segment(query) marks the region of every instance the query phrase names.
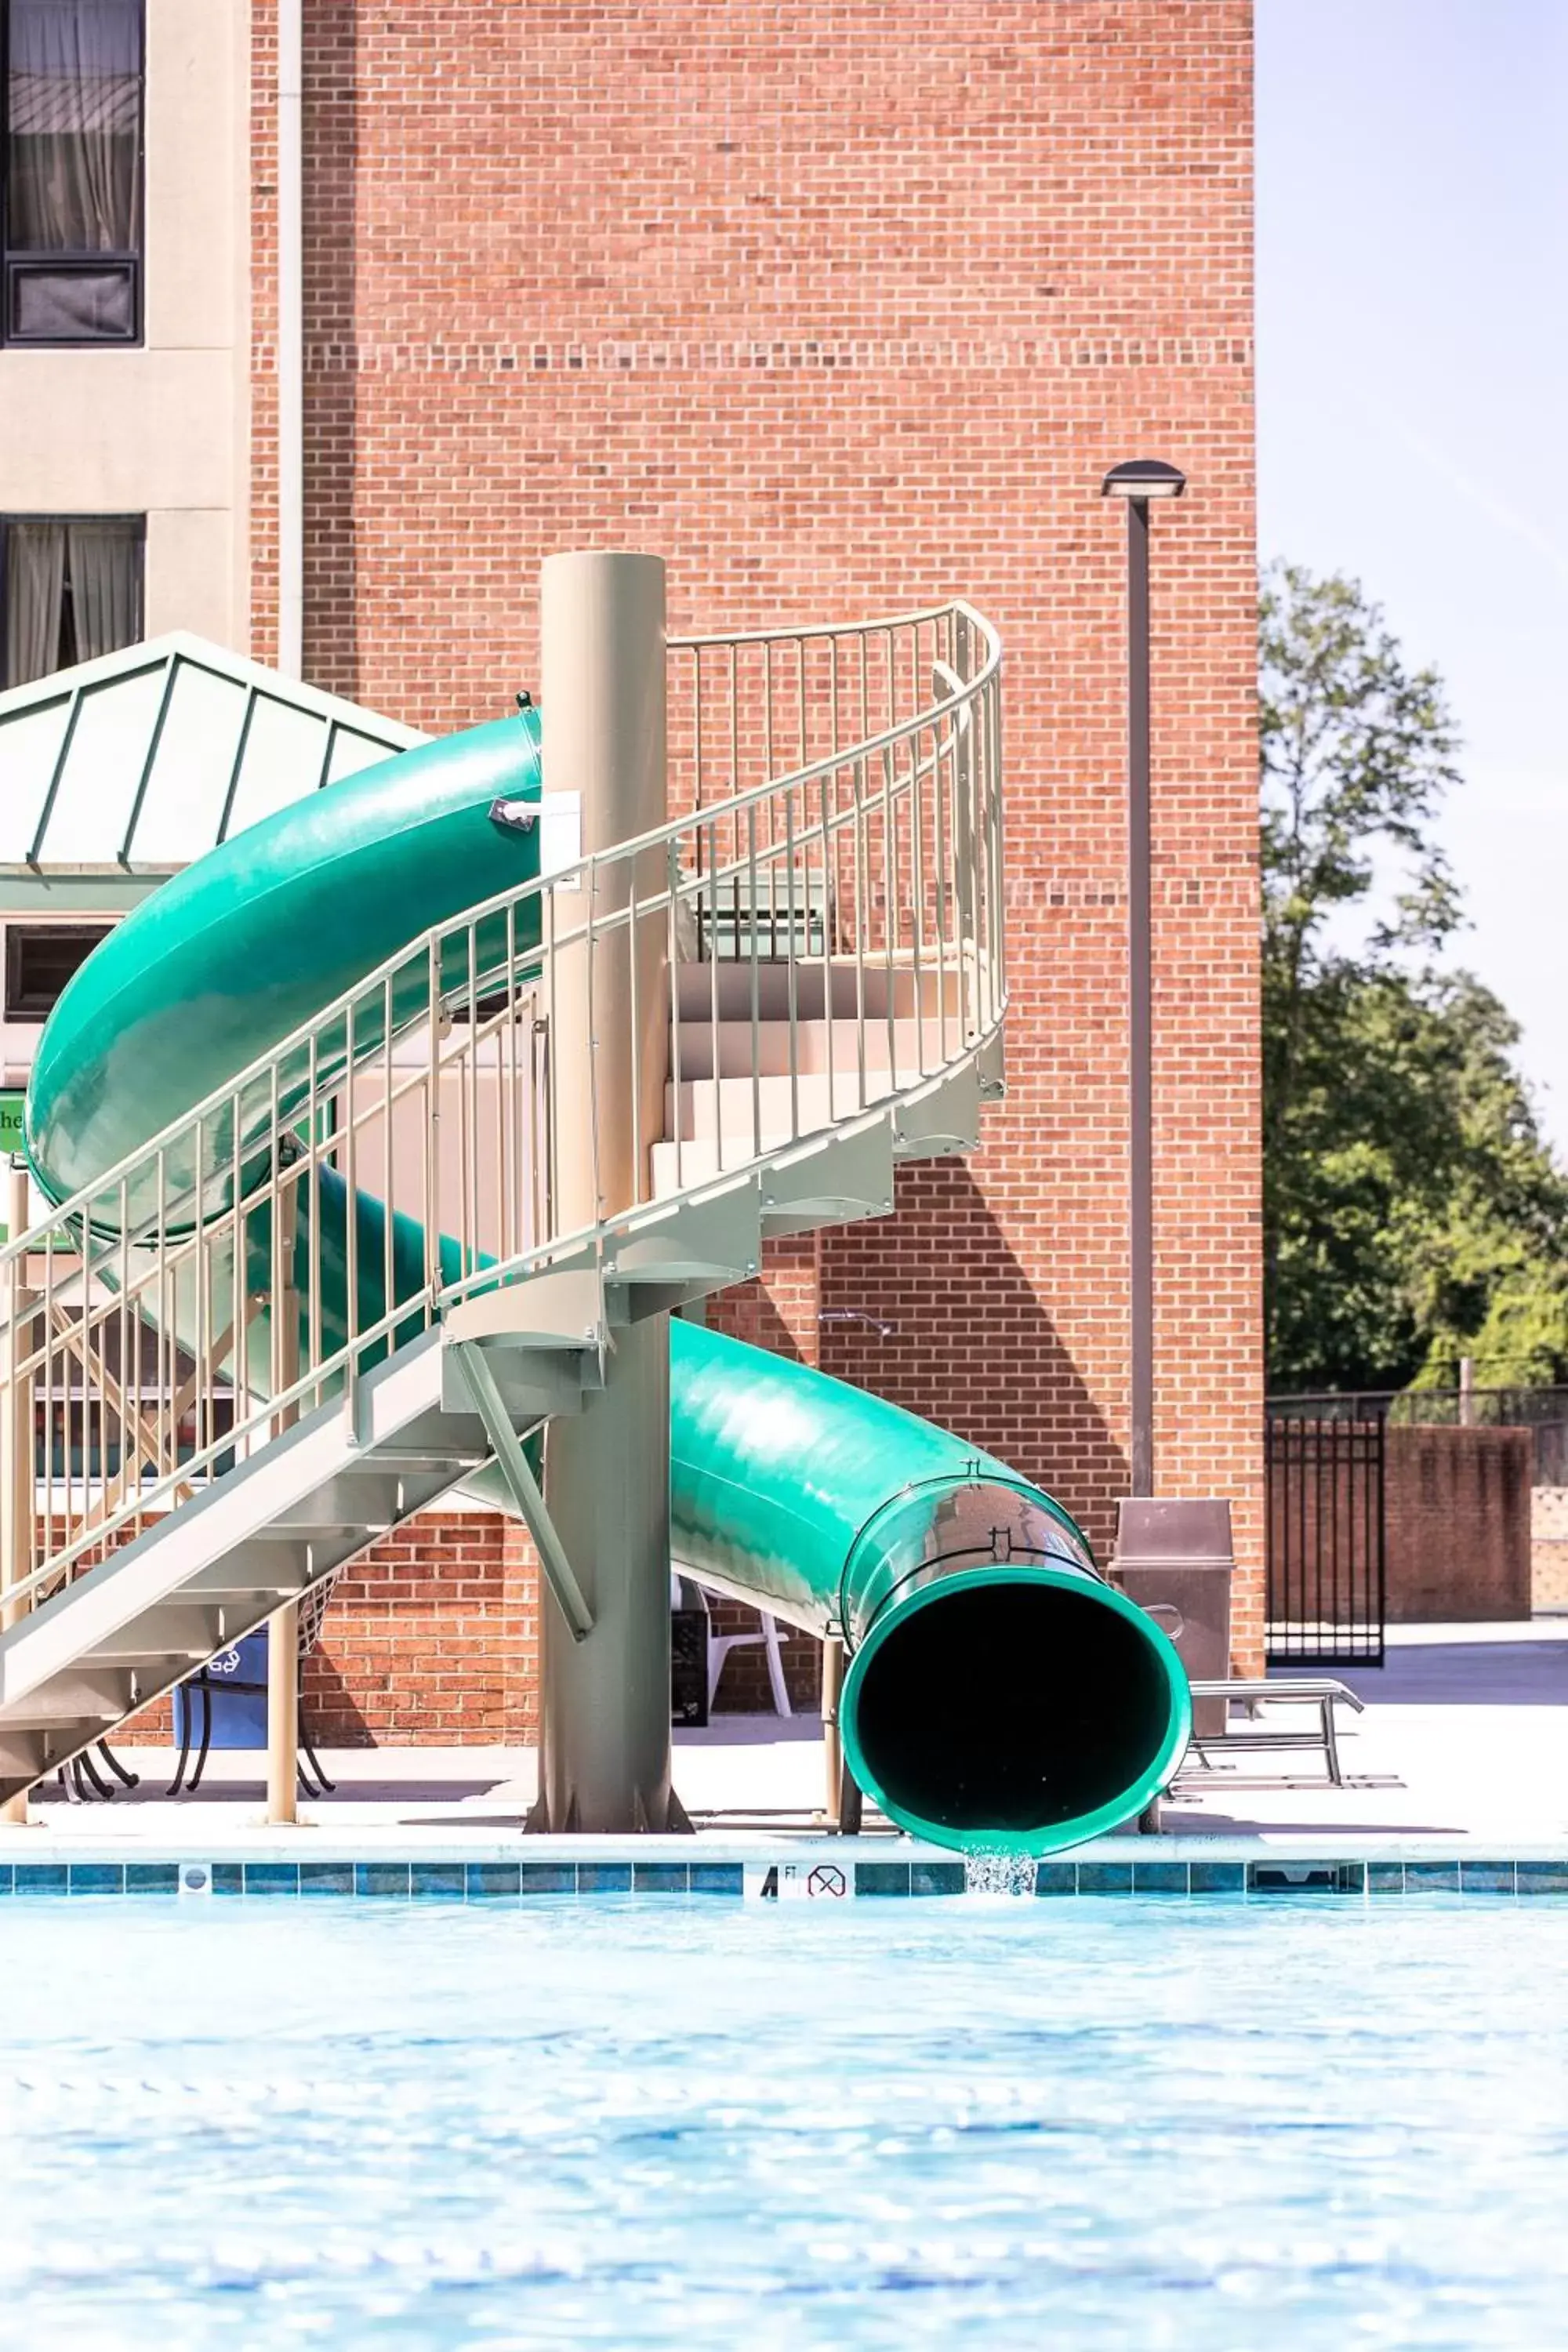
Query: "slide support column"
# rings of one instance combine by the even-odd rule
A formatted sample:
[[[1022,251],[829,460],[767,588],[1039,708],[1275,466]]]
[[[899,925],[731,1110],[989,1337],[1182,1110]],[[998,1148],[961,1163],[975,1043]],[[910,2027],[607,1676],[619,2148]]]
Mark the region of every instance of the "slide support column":
[[[650,1148],[662,1133],[669,1017],[667,915],[658,908],[633,921],[616,919],[657,899],[666,882],[663,855],[596,866],[594,857],[662,824],[667,815],[664,563],[649,555],[607,552],[556,554],[542,565],[541,698],[544,793],[579,795],[584,868],[576,888],[569,877],[553,890],[554,975],[546,975],[554,1116],[554,1231],[567,1234],[648,1196]],[[591,1631],[576,1633],[548,1591],[541,1597],[541,1789],[530,1829],[617,1833],[688,1827],[670,1781],[668,1316],[660,1312],[613,1329],[599,1389],[585,1390],[582,1412],[555,1418],[546,1433],[544,1494],[548,1513],[592,1614]]]

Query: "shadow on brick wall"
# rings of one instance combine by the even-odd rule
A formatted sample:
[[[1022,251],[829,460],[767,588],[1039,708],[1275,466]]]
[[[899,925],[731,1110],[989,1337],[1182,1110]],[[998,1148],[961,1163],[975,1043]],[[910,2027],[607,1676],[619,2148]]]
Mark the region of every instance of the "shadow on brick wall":
[[[900,1168],[892,1216],[825,1233],[822,1247],[822,1370],[888,1398],[983,1447],[1055,1496],[1082,1524],[1100,1559],[1109,1556],[1117,1499],[1128,1490],[1127,1458],[965,1161],[934,1160]]]
[[[305,1663],[304,1708],[310,1737],[317,1746],[342,1748],[370,1748],[378,1744],[329,1649],[318,1649]]]
[[[820,1332],[816,1235],[764,1242],[763,1276],[715,1295],[708,1303],[705,1318],[709,1327],[762,1349],[812,1365],[818,1361]]]

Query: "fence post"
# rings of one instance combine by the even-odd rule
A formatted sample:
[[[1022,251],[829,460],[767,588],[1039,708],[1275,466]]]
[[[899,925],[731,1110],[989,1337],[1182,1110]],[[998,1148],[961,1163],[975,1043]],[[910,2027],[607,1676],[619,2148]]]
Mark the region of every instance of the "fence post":
[[[1458,1373],[1458,1425],[1468,1427],[1475,1424],[1475,1386],[1474,1378],[1475,1361],[1471,1356],[1464,1356],[1459,1360]]]

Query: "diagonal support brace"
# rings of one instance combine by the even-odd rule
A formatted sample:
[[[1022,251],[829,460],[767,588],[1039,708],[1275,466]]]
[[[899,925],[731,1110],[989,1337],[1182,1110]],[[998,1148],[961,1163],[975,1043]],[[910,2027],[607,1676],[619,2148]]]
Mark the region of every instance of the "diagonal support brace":
[[[593,1629],[595,1619],[562,1543],[482,1349],[472,1341],[447,1341],[495,1455],[499,1470],[539,1552],[542,1570],[574,1640],[581,1643]]]

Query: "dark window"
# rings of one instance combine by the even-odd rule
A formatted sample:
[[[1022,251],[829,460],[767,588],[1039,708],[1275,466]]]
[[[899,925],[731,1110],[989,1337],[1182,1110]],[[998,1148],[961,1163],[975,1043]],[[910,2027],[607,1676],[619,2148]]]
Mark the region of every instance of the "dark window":
[[[143,519],[139,517],[0,517],[0,687],[20,686],[140,641],[142,629]]]
[[[29,344],[132,343],[141,336],[142,215],[143,0],[0,0],[0,68],[4,83],[4,169],[0,180],[0,234],[4,275],[0,340]]]
[[[37,925],[11,923],[5,929],[5,1016],[8,1021],[33,1022],[45,1020],[70,979],[111,927],[103,925]]]

